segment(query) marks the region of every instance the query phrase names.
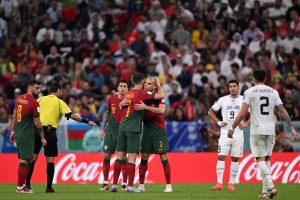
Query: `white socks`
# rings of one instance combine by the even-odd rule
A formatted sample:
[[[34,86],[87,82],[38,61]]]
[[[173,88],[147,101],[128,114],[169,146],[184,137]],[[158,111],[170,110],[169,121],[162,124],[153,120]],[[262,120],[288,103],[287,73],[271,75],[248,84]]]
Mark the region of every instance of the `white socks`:
[[[218,160],[217,163],[216,167],[217,179],[217,183],[223,184],[223,177],[225,166],[225,161],[222,161]]]
[[[262,179],[263,186],[262,193],[267,193],[266,180],[267,179]],[[268,168],[271,173],[270,162],[271,161],[265,161]],[[262,173],[261,172],[261,177],[263,177]]]
[[[233,183],[235,183],[235,179],[238,172],[239,166],[239,162],[235,162],[231,161],[230,172],[230,178],[229,183],[235,184]]]
[[[267,161],[259,161],[257,162],[258,166],[258,167],[261,173],[263,181],[263,190],[268,190],[273,188],[274,186],[273,181],[272,183],[271,172],[266,162]]]

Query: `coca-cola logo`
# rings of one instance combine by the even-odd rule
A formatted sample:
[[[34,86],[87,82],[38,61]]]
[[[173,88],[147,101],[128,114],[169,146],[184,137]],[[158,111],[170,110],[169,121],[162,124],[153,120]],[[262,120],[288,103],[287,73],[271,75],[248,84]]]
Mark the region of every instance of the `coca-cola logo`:
[[[53,182],[54,183],[74,182],[81,183],[103,183],[104,179],[102,171],[102,165],[103,165],[102,161],[96,162],[92,162],[78,161],[76,154],[67,154],[59,160],[55,166],[55,172]],[[116,159],[116,154],[111,159],[111,165],[109,173],[109,177],[108,181],[111,182],[113,181],[113,166]],[[140,164],[140,159],[137,159],[136,166],[137,166],[135,176],[135,182],[139,181],[138,180],[138,168]],[[148,172],[145,178],[148,183],[153,181],[147,179]],[[154,157],[150,155],[149,164]],[[123,181],[120,174],[119,182]]]
[[[273,181],[277,182],[286,183],[300,183],[300,155],[298,155],[291,161],[279,161],[271,162],[271,172]],[[258,169],[257,164],[255,160],[251,154],[247,156],[240,162],[239,171],[236,178],[236,182],[259,182],[262,180],[261,175]]]

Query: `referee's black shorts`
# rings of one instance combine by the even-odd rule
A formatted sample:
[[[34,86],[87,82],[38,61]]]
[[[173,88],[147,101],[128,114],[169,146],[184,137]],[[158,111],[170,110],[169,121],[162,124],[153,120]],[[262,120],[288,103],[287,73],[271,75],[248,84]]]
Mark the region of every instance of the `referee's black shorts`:
[[[43,126],[44,136],[45,134],[45,139],[47,140],[47,144],[44,148],[44,155],[47,157],[55,157],[58,155],[57,138],[56,132],[56,128],[55,128],[48,126]],[[35,137],[34,150],[34,154],[39,154],[40,151],[42,147],[42,144],[40,136],[36,128],[35,129]]]

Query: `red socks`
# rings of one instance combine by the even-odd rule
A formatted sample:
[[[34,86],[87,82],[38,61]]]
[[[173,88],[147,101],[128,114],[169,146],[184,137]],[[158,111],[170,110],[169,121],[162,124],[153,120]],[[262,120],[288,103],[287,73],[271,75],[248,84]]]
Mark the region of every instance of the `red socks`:
[[[102,168],[104,179],[104,181],[108,181],[109,172],[110,168],[110,160],[108,159],[104,159]]]
[[[25,163],[20,163],[18,169],[18,186],[21,187],[25,184],[25,182],[28,170],[28,165]]]
[[[133,187],[134,178],[135,174],[135,164],[129,163],[127,165],[128,181],[128,186]]]
[[[121,171],[122,165],[122,160],[117,159],[115,162],[114,167],[113,183],[115,185],[119,184],[118,183],[119,176]]]
[[[145,176],[146,173],[148,168],[148,160],[145,160],[141,159],[141,163],[139,169],[139,182],[140,184],[144,184]]]

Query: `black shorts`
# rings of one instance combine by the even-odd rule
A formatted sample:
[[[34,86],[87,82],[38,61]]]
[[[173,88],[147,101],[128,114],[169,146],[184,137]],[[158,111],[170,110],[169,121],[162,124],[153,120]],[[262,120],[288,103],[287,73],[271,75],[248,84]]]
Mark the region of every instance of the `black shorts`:
[[[47,144],[44,148],[44,155],[47,157],[55,157],[58,155],[57,138],[56,132],[56,128],[45,126],[43,126],[44,136],[45,134],[45,139],[47,140]],[[37,130],[35,128],[35,137],[34,150],[34,154],[39,154],[40,151],[42,147],[42,144],[40,136]]]

